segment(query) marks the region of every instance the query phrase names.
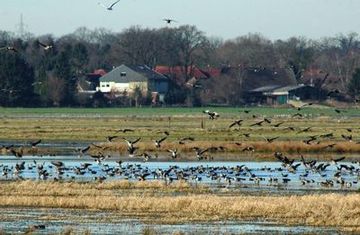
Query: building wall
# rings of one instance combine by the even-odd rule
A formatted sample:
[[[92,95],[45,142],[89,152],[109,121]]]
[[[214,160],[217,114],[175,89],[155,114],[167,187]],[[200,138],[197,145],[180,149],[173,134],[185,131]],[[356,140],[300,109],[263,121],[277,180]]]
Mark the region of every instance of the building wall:
[[[97,91],[100,91],[105,93],[112,92],[121,92],[128,91],[130,90],[129,85],[129,83],[124,83],[106,82],[100,82],[100,86],[98,88],[97,86]]]
[[[139,87],[142,92],[142,93],[146,94],[146,93],[148,89],[147,82],[130,82],[129,84],[129,88],[128,92],[130,92],[130,93],[134,91],[137,88],[135,87]]]

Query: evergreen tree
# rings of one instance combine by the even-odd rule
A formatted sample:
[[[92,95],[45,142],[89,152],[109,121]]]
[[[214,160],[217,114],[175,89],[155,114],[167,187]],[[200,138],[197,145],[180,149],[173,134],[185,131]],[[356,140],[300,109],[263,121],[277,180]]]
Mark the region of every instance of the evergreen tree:
[[[34,76],[33,68],[22,58],[21,54],[9,52],[1,52],[0,55],[0,105],[5,106],[33,106],[37,105],[33,103],[35,98],[33,90]]]

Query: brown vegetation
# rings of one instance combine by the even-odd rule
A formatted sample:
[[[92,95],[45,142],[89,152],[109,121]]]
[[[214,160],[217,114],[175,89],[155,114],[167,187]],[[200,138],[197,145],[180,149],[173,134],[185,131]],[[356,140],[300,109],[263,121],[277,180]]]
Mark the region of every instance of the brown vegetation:
[[[173,223],[197,221],[246,220],[258,219],[275,221],[281,223],[296,225],[334,226],[347,230],[360,231],[360,198],[358,194],[322,194],[299,196],[267,196],[223,195],[210,194],[196,188],[191,191],[191,186],[185,183],[167,185],[161,182],[141,182],[137,183],[121,182],[97,183],[84,184],[79,183],[39,182],[26,181],[22,182],[1,183],[0,206],[63,208],[110,210],[118,212],[122,216],[132,216],[145,219],[155,219],[159,222]],[[187,190],[190,194],[175,196],[171,193],[178,189]],[[135,193],[122,194],[126,189]]]

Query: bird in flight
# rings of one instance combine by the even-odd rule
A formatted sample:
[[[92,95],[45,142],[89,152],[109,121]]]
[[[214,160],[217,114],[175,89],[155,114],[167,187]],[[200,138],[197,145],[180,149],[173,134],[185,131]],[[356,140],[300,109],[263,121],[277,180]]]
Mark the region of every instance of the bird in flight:
[[[51,49],[54,47],[52,45],[48,45],[43,43],[39,41],[40,42],[38,42],[41,47],[44,47],[42,48],[46,51]]]
[[[110,11],[114,9],[112,8],[121,0],[117,0],[117,1],[113,3],[109,6],[108,7],[102,3],[98,2],[100,3],[97,3],[106,9]]]
[[[171,24],[173,22],[178,22],[176,20],[169,18],[164,18],[163,21],[164,21],[168,24]]]
[[[0,51],[2,50],[6,50],[15,52],[19,52],[18,51],[15,47],[9,46],[4,46],[6,47],[2,47],[1,46]]]

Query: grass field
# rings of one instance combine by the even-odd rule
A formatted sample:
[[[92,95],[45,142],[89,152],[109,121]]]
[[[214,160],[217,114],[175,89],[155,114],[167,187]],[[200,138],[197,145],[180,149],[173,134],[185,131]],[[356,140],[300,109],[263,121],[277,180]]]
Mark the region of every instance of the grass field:
[[[198,116],[204,110],[214,110],[218,112],[223,116],[228,117],[245,117],[244,110],[249,110],[253,113],[260,114],[266,116],[287,115],[291,115],[299,112],[295,109],[290,107],[280,107],[276,108],[272,107],[253,107],[249,108],[239,107],[201,107],[189,108],[185,107],[171,108],[157,108],[146,107],[142,108],[0,108],[0,116],[54,116],[63,115],[64,117],[69,116],[87,116],[91,117],[96,116],[102,117],[111,116],[164,116],[193,115]],[[340,115],[334,111],[334,108],[323,106],[312,107],[304,108],[302,112],[311,116],[324,116],[339,117],[343,116],[354,117],[360,117],[360,108],[349,108],[343,109],[346,113]]]
[[[220,117],[216,120],[211,120],[202,111],[207,108],[129,108],[107,109],[70,109],[66,108],[34,109],[0,109],[0,140],[5,141],[11,140],[22,142],[39,139],[50,142],[68,141],[77,142],[105,142],[105,136],[116,135],[120,138],[115,139],[114,143],[105,143],[110,149],[121,152],[126,150],[126,146],[122,138],[134,139],[139,137],[143,138],[139,144],[140,150],[147,151],[156,151],[153,141],[162,137],[165,130],[171,133],[163,145],[163,149],[176,148],[184,152],[192,151],[193,147],[198,146],[203,148],[221,146],[226,147],[226,152],[241,152],[246,146],[253,146],[259,153],[270,153],[276,151],[282,151],[292,153],[302,152],[307,153],[360,153],[360,130],[358,124],[360,120],[360,109],[342,109],[340,114],[336,112],[331,108],[307,108],[299,112],[304,116],[299,118],[291,116],[299,111],[293,108],[251,108],[248,114],[243,111],[246,109],[217,107],[208,109],[214,110],[220,113]],[[177,140],[187,136],[195,137],[195,141],[184,145],[179,145]],[[230,123],[238,119],[243,119],[242,126],[229,128]],[[271,124],[265,122],[260,126],[251,126],[265,117],[271,119]],[[117,134],[116,130],[130,128],[136,131]],[[303,142],[311,136],[317,136],[317,140],[307,144]],[[333,133],[333,138],[321,138],[322,134]],[[352,136],[352,141],[345,140],[341,135]],[[276,138],[274,142],[268,144],[265,138]],[[337,143],[334,147],[327,149],[326,145]],[[302,132],[306,127],[310,127],[310,131]],[[244,137],[244,133],[250,133],[250,137]],[[277,127],[273,126],[279,123],[284,123]],[[345,130],[352,127],[351,132]],[[287,128],[293,127],[294,131]],[[252,115],[256,115],[255,119]]]

